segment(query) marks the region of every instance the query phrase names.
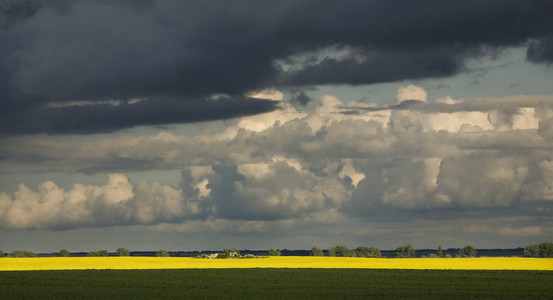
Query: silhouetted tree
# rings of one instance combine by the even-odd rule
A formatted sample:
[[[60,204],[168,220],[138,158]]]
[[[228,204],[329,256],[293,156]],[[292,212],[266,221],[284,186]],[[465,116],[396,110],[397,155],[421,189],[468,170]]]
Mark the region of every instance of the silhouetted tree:
[[[70,255],[70,251],[66,249],[63,249],[58,252],[58,253],[60,257],[69,257]]]
[[[440,257],[444,257],[444,255],[443,250],[441,246],[439,246],[437,250],[437,256]]]
[[[373,257],[371,258],[377,257],[381,257],[381,252],[379,249],[372,247],[366,247],[360,246],[355,249],[355,253],[357,257],[369,257],[367,258]]]
[[[543,257],[549,258],[553,257],[553,243],[543,243],[539,245],[540,252],[540,256]]]
[[[117,247],[116,252],[119,256],[130,256],[130,252],[129,249],[123,248],[118,248]]]
[[[156,254],[157,257],[168,257],[170,256],[169,252],[163,249],[161,249],[157,251]]]
[[[476,248],[470,245],[467,245],[461,249],[460,250],[460,255],[463,257],[472,257],[476,256],[477,251]]]
[[[535,244],[531,245],[527,245],[524,249],[522,254],[526,257],[540,257],[540,249],[539,245]]]
[[[280,256],[281,254],[282,253],[278,250],[275,250],[271,248],[271,249],[268,250],[268,255],[271,256]]]
[[[316,247],[314,247],[311,249],[310,256],[324,256],[324,254],[322,250]]]
[[[107,254],[109,254],[107,250],[97,250],[99,251],[95,251],[89,252],[87,256],[92,257],[104,257],[109,255]]]
[[[350,257],[355,255],[355,252],[350,250],[345,246],[337,245],[339,246],[329,248],[329,256],[344,257]]]
[[[35,253],[31,251],[21,250],[14,250],[8,255],[11,257],[17,257],[15,258],[24,257],[36,257],[36,255]]]
[[[397,258],[406,258],[415,257],[415,251],[411,244],[406,244],[408,245],[401,246],[397,248],[396,247],[396,252],[395,254]]]
[[[553,257],[553,243],[540,243],[542,244],[537,245],[539,244],[528,245],[525,247],[523,252],[525,257]]]

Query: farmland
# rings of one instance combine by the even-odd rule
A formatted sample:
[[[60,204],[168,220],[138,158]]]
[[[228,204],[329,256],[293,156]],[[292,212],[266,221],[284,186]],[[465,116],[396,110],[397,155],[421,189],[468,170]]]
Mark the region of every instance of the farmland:
[[[238,299],[257,298],[368,298],[503,298],[553,298],[553,259],[525,258],[456,258],[381,259],[322,257],[267,257],[244,259],[211,259],[156,257],[53,257],[49,258],[0,258],[0,299],[37,298],[106,298],[234,298]]]
[[[335,257],[290,257],[279,256],[242,259],[210,259],[163,257],[61,257],[39,258],[0,258],[0,271],[19,270],[107,269],[215,269],[238,268],[350,268],[373,269],[397,269],[480,270],[544,270],[553,271],[553,259],[541,258],[524,258],[514,257],[492,258],[420,258],[398,259]]]
[[[196,299],[313,299],[318,298],[371,299],[434,299],[477,298],[518,299],[523,298],[544,299],[553,298],[553,272],[549,271],[456,270],[393,270],[371,269],[347,269],[245,268],[235,269],[169,269],[147,270],[88,270],[6,271],[0,272],[0,299],[42,299],[46,298],[89,299],[141,299],[162,298],[175,299],[179,298]]]

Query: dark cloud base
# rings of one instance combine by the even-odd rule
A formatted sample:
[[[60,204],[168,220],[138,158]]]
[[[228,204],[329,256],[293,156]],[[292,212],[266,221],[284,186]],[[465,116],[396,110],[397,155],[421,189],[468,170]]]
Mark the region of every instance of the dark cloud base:
[[[511,47],[528,46],[527,59],[532,62],[550,64],[553,60],[553,2],[540,0],[426,1],[323,1],[319,0],[262,2],[250,0],[230,1],[180,1],[174,0],[142,1],[68,0],[46,1],[33,0],[23,1],[1,0],[0,8],[0,118],[10,120],[2,125],[3,131],[16,134],[42,131],[52,133],[83,133],[106,132],[133,126],[177,122],[190,122],[253,114],[276,108],[268,103],[250,101],[205,103],[212,95],[225,94],[231,97],[266,88],[291,88],[300,90],[312,85],[341,84],[353,85],[450,76],[463,72],[466,60]],[[159,104],[121,105],[113,108],[97,105],[53,109],[47,104],[79,101],[101,102],[111,99],[120,100],[146,98]],[[301,104],[310,101],[300,94],[291,100]],[[343,53],[340,57],[320,53],[329,49]],[[292,64],[292,68],[283,67],[282,62]],[[105,113],[103,125],[97,121]],[[180,99],[171,102],[164,99]]]
[[[52,134],[86,134],[108,132],[140,125],[161,125],[226,119],[267,112],[278,109],[279,103],[275,101],[240,97],[198,101],[164,100],[147,100],[132,104],[122,103],[117,105],[107,104],[100,104],[79,106],[39,108],[32,110],[26,110],[8,116],[0,122],[0,133],[11,134],[45,133]]]

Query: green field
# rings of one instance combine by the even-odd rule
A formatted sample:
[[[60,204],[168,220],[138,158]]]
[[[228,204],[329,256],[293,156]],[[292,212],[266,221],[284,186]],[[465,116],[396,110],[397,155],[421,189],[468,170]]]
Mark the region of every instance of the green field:
[[[84,270],[62,271],[0,271],[0,298],[5,299],[111,299],[150,299],[154,298],[173,299],[230,299],[282,299],[331,298],[354,299],[380,298],[385,299],[449,299],[454,298],[461,299],[488,298],[505,299],[553,299],[553,271],[487,271],[451,270],[391,270],[345,269],[176,269],[174,270]]]

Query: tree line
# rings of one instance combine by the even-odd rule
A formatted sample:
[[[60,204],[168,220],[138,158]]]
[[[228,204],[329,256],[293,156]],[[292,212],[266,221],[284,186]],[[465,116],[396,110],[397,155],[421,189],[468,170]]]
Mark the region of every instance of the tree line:
[[[382,258],[381,250],[374,247],[370,247],[360,246],[354,249],[350,249],[345,246],[339,245],[334,247],[330,247],[328,250],[328,256],[337,257],[355,257],[378,258]],[[395,249],[395,258],[412,258],[416,256],[415,248],[410,244],[400,246]],[[455,257],[472,257],[476,256],[476,248],[470,245],[468,245],[458,250],[460,252]],[[453,257],[449,254],[445,254],[441,246],[439,246],[436,253],[432,253],[425,257]],[[310,256],[325,256],[324,251],[316,247],[313,247],[310,252]]]
[[[25,250],[14,250],[8,254],[8,257],[17,257],[15,258],[24,257],[34,257],[38,256],[34,252]],[[105,257],[109,256],[109,252],[106,250],[99,250],[93,251],[87,253],[87,257]],[[130,256],[130,250],[126,248],[117,248],[114,253],[118,256]],[[161,257],[166,257],[170,256],[168,250],[161,249],[156,252],[156,256]],[[71,252],[66,249],[61,249],[57,254],[61,257],[67,257],[71,256]],[[0,257],[4,257],[4,252],[0,250]]]
[[[378,258],[382,257],[381,250],[374,247],[368,247],[362,246],[352,249],[342,245],[338,245],[334,247],[331,247],[327,250],[328,256],[337,257],[355,257]],[[527,245],[523,251],[523,257],[534,257],[553,258],[553,243],[547,241],[546,243]],[[407,244],[395,248],[395,258],[411,258],[416,256],[416,252],[411,244]],[[469,245],[465,245],[454,257],[475,257],[477,252],[476,247]],[[10,257],[37,257],[35,252],[23,250],[14,250],[7,255]],[[240,252],[235,249],[226,249],[219,253],[219,258],[225,258],[240,257]],[[452,254],[446,254],[440,245],[436,252],[422,257],[452,257]],[[87,256],[92,257],[102,257],[110,255],[106,249],[88,252]],[[324,250],[313,246],[310,252],[310,256],[325,256]],[[130,256],[130,250],[126,248],[117,248],[114,255],[121,256]],[[167,250],[161,249],[156,252],[156,256],[161,257],[167,257],[171,255]],[[65,248],[56,253],[61,257],[67,257],[71,256],[71,252]],[[281,256],[281,251],[270,248],[267,253],[268,256]],[[4,257],[4,252],[0,250],[0,257]]]
[[[109,255],[109,254],[107,250],[99,250],[97,251],[93,251],[88,253],[87,256],[90,257],[104,257]],[[126,248],[117,248],[114,253],[118,256],[130,256],[130,250]],[[168,257],[170,256],[168,251],[163,249],[161,249],[156,252],[156,256],[161,257]],[[64,249],[59,252],[59,256],[70,256],[70,252]],[[62,254],[63,251],[63,255]]]

